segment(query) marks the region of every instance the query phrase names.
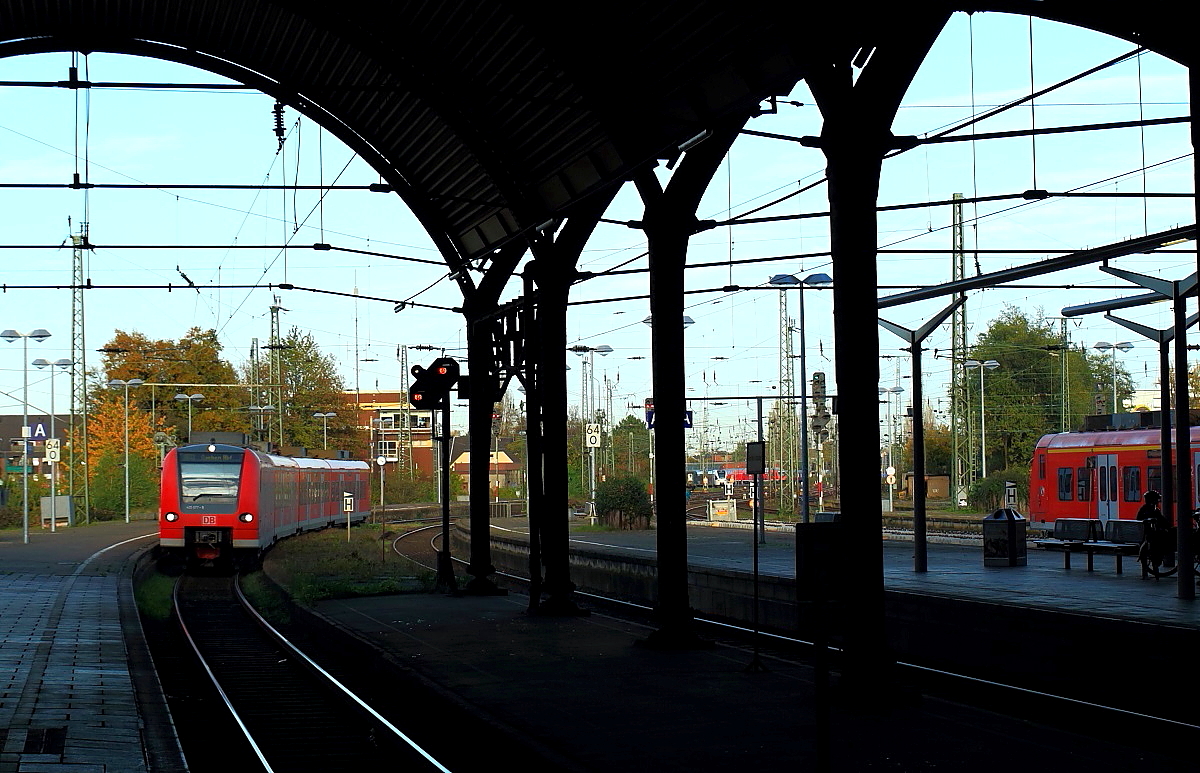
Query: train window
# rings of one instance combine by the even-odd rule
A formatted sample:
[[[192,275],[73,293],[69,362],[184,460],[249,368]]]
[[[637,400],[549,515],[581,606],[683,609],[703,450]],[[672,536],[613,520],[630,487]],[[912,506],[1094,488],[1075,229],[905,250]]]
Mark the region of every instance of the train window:
[[[180,455],[180,500],[213,504],[236,504],[241,470],[241,454],[206,454],[190,453]]]
[[[1109,484],[1108,474],[1109,468],[1103,465],[1099,467],[1099,478],[1097,487],[1100,501],[1109,501],[1108,493],[1109,489],[1108,482]]]
[[[1147,482],[1146,491],[1163,492],[1162,479],[1162,468],[1159,466],[1149,466],[1147,469]]]
[[[1070,468],[1058,468],[1057,472],[1058,476],[1058,499],[1061,501],[1071,501],[1073,498],[1073,470]]]
[[[1140,501],[1142,496],[1141,481],[1141,467],[1127,466],[1122,468],[1123,484],[1123,501],[1130,502]]]
[[[1046,453],[1038,454],[1038,466],[1039,474],[1038,472],[1039,479],[1044,480],[1046,476]]]
[[[1077,497],[1078,501],[1091,501],[1091,469],[1084,467],[1078,468]]]

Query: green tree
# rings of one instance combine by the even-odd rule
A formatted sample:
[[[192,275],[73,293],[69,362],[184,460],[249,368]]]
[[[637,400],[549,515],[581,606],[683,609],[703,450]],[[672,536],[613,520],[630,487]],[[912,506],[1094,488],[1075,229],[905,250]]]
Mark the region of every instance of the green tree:
[[[981,370],[983,410],[986,421],[987,469],[1021,466],[1031,458],[1034,445],[1043,434],[1081,427],[1083,417],[1094,413],[1106,385],[1111,396],[1111,362],[1105,358],[1069,346],[1051,322],[1045,319],[1039,310],[1033,317],[1009,306],[979,338],[969,353],[969,358],[978,362],[996,361],[1000,365],[993,369],[957,368],[959,393],[964,399],[963,430],[972,443],[978,443],[980,431]],[[1131,393],[1130,378],[1118,369],[1118,393]]]
[[[270,353],[279,358],[282,386],[282,401],[274,390],[265,390],[255,398],[255,404],[272,405],[279,400],[276,411],[283,411],[270,419],[274,427],[283,426],[283,445],[322,449],[325,443],[325,429],[327,424],[329,449],[348,449],[364,456],[369,445],[369,432],[358,427],[358,412],[346,393],[336,358],[321,351],[312,334],[293,327]],[[255,362],[247,363],[243,369],[243,381],[267,386],[271,383],[270,359],[263,355]],[[314,417],[318,413],[335,413],[334,417],[326,419]]]
[[[612,427],[610,439],[614,449],[614,466],[613,475],[621,477],[633,478],[643,481],[649,481],[650,459],[650,431],[646,427],[644,420],[636,416],[626,415],[616,426]]]

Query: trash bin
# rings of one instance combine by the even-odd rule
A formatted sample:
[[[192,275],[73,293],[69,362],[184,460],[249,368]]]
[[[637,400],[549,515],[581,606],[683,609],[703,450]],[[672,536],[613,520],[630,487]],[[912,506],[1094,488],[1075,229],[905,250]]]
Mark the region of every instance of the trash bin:
[[[798,600],[803,601],[831,601],[840,599],[844,593],[845,582],[844,578],[849,556],[846,524],[839,521],[796,523],[796,548],[795,571]]]
[[[1027,550],[1026,539],[1027,521],[1019,512],[1010,508],[1002,508],[985,517],[982,524],[983,534],[984,567],[1011,567],[1027,565]]]

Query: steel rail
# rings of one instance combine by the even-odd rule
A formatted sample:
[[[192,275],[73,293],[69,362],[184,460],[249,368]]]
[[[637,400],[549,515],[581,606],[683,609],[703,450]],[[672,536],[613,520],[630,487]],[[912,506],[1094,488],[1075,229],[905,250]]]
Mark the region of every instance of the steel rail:
[[[240,582],[235,582],[235,590],[239,601],[243,607],[255,620],[268,633],[280,644],[285,647],[312,671],[320,675],[330,685],[334,687],[362,709],[405,744],[442,773],[450,773],[450,771],[416,742],[373,708],[321,666],[309,657],[259,614],[243,593]]]
[[[264,769],[270,773],[275,773],[271,766],[213,671],[188,627],[181,612],[179,593],[183,577],[174,584],[172,598],[175,615],[184,636],[222,700]]]

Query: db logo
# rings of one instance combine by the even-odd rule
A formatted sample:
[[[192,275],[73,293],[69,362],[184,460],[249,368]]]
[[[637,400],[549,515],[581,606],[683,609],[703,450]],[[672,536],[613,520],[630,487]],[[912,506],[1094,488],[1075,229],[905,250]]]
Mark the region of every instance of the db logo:
[[[217,525],[217,520],[216,516],[210,515],[202,516],[202,525]]]

